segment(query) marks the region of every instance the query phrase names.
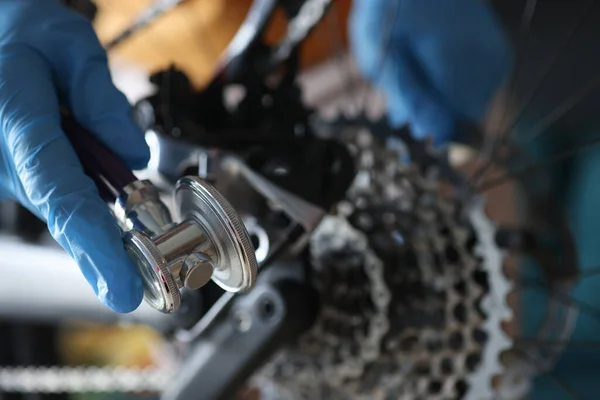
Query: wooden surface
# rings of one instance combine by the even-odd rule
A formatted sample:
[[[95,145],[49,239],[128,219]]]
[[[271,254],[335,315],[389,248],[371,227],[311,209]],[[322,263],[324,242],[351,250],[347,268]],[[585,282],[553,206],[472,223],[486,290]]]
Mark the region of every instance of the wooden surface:
[[[210,77],[217,59],[235,34],[246,15],[252,0],[187,0],[120,45],[111,52],[111,56],[115,56],[141,65],[150,71],[154,71],[165,68],[172,64],[184,70],[197,86],[201,86]],[[346,41],[345,34],[345,26],[350,6],[350,0],[336,0],[335,4],[304,45],[302,56],[303,66],[310,66],[324,60],[340,50]],[[101,41],[106,43],[127,27],[141,11],[147,8],[155,0],[96,0],[99,10],[95,25]],[[277,14],[267,33],[267,37],[271,43],[282,35],[285,29],[285,19],[281,12]]]

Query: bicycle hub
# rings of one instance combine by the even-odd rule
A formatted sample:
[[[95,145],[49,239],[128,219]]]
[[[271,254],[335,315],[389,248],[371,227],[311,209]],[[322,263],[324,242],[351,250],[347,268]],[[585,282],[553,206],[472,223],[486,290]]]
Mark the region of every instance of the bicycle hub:
[[[175,312],[181,304],[180,288],[194,290],[203,286],[211,279],[222,288],[231,292],[246,291],[254,285],[257,273],[257,263],[251,240],[240,218],[232,207],[216,189],[198,177],[184,177],[178,181],[174,194],[176,216],[180,222],[175,224],[168,208],[160,199],[158,189],[148,181],[139,181],[120,159],[68,117],[63,115],[63,128],[71,141],[87,174],[94,180],[102,197],[109,203],[114,203],[114,215],[125,230],[123,238],[125,249],[139,270],[143,281],[145,300],[154,308],[165,313]]]

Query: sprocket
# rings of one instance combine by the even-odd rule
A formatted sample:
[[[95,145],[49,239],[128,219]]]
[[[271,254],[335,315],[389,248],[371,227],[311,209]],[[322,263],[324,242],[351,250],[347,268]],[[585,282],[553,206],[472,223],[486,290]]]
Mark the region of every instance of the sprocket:
[[[485,215],[483,198],[468,197],[451,185],[449,189],[435,160],[442,160],[442,154],[428,153],[428,164],[419,164],[409,144],[389,138],[385,141],[376,139],[364,128],[345,133],[343,139],[355,153],[359,171],[345,201],[338,205],[337,215],[326,218],[312,235],[313,281],[322,298],[323,306],[319,321],[295,345],[282,351],[257,377],[277,389],[274,398],[383,399],[391,398],[432,399],[466,398],[480,400],[493,399],[492,377],[502,373],[501,353],[512,345],[509,338],[503,331],[502,323],[512,315],[506,300],[511,285],[503,270],[503,255],[494,242],[495,229]],[[422,142],[418,142],[422,149],[428,147]]]

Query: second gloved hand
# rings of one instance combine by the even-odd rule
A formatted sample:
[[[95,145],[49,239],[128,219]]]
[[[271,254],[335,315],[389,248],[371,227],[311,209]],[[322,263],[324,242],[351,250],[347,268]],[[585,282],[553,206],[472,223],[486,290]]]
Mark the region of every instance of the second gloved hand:
[[[59,106],[66,105],[78,121],[118,155],[133,169],[144,167],[149,160],[149,152],[142,133],[130,117],[130,107],[125,97],[112,84],[105,54],[89,22],[64,7],[56,0],[0,0],[0,149],[2,160],[0,167],[0,196],[16,199],[47,222],[50,233],[75,260],[100,300],[115,311],[128,312],[137,308],[143,297],[141,279],[123,248],[120,232],[106,205],[100,198],[93,181],[86,176],[75,153],[61,128]],[[39,268],[45,268],[41,259]]]
[[[409,123],[416,136],[432,135],[440,145],[460,135],[460,125],[464,123],[479,124],[485,115],[491,99],[509,74],[511,67],[511,50],[499,24],[486,2],[479,0],[354,0],[350,26],[351,46],[360,69],[386,96],[390,121],[394,125]]]

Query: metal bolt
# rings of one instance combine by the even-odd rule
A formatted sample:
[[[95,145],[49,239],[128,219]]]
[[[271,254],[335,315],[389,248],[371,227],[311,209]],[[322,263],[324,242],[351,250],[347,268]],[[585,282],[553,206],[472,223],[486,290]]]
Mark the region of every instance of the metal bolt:
[[[180,275],[181,283],[182,281],[184,287],[191,290],[199,289],[209,282],[212,276],[214,268],[209,257],[202,253],[191,253],[185,260]]]

